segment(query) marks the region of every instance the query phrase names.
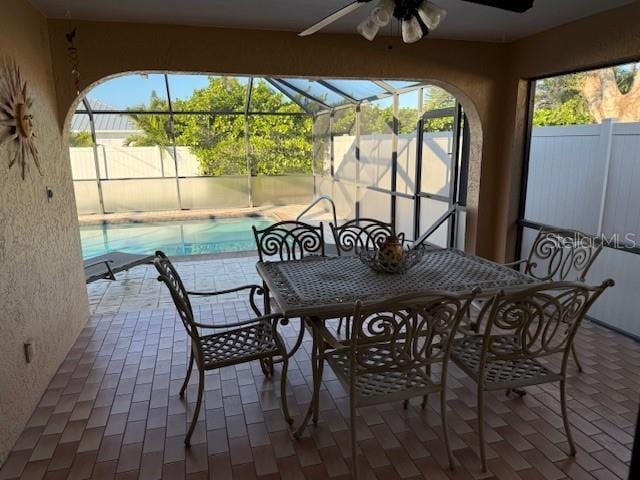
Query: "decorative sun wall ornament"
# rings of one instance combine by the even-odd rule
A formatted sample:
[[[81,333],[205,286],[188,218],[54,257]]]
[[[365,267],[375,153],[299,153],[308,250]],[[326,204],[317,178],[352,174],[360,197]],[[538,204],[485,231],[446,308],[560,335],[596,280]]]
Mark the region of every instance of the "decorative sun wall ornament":
[[[29,96],[26,81],[22,78],[20,70],[14,59],[4,59],[1,66],[0,75],[0,145],[8,143],[15,148],[10,155],[9,168],[13,167],[16,163],[20,166],[22,179],[24,180],[28,166],[27,162],[31,158],[40,174],[42,175],[38,153],[35,141],[36,136],[33,125],[33,117],[30,111],[34,100]]]

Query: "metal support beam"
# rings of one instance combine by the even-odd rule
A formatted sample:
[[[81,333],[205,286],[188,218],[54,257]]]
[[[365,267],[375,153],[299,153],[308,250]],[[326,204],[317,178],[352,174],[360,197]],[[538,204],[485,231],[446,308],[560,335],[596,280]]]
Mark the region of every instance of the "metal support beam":
[[[395,94],[397,90],[393,86],[382,80],[375,80],[372,82],[390,94]]]
[[[167,74],[164,74],[165,85],[166,89],[168,104],[170,115],[170,129],[172,142],[173,160],[174,160],[175,174],[176,189],[178,204],[178,210],[183,210],[181,195],[179,176],[178,167],[177,154],[176,141],[175,139],[174,118],[168,78]]]
[[[346,99],[349,103],[356,104],[359,102],[359,101],[345,92],[336,87],[329,83],[323,80],[317,80],[316,82],[321,85]]]
[[[326,103],[322,100],[297,87],[282,79],[278,79],[277,81],[282,84],[286,87],[305,97],[306,97],[324,107],[327,109],[331,109],[333,107]]]
[[[170,111],[136,110],[94,110],[93,113],[97,115],[173,115]],[[219,115],[236,116],[245,115],[245,111],[226,111],[222,110],[218,111],[211,111],[189,110],[190,111],[178,112],[172,112],[180,115]],[[305,112],[249,112],[248,116],[304,116],[313,115],[313,112],[305,110]],[[88,114],[87,110],[76,110],[75,114]]]
[[[293,102],[299,106],[306,112],[310,114],[314,114],[308,107],[299,102],[300,101],[284,89],[275,81],[271,78],[265,77],[265,81],[266,81],[281,93],[291,100]]]
[[[423,146],[424,124],[424,119],[421,118],[418,122],[416,144],[415,174],[414,181],[414,189],[415,193],[414,202],[414,234],[413,236],[414,240],[418,238],[420,234],[421,198],[422,200],[421,189]]]
[[[391,191],[395,194],[397,191],[397,181],[398,159],[399,121],[399,94],[393,94],[393,107],[392,136],[391,181]],[[394,194],[390,200],[391,204],[390,208],[391,212],[391,223],[395,230],[396,222],[397,201]]]
[[[361,153],[360,149],[361,137],[361,110],[359,104],[355,109],[355,158],[356,162],[355,177],[355,219],[360,220],[360,168],[361,168],[360,161],[360,157]]]
[[[244,128],[245,153],[247,168],[247,180],[248,184],[249,206],[253,208],[252,179],[252,168],[253,168],[251,156],[250,140],[249,135],[250,135],[249,128],[248,114],[249,110],[253,87],[254,78],[250,76],[248,84],[248,92],[245,107]]]
[[[458,102],[456,105],[453,125],[452,140],[452,150],[450,159],[451,165],[451,172],[449,182],[449,210],[458,202],[458,188],[459,168],[461,140],[463,115],[461,106]],[[452,248],[456,246],[457,236],[457,212],[454,212],[447,225],[447,235],[448,247]]]
[[[86,97],[82,101],[89,118],[90,132],[92,140],[92,147],[94,159],[94,165],[96,177],[96,183],[98,194],[100,213],[105,214],[103,193],[102,189],[100,167],[98,155],[97,143],[93,113],[90,105]],[[106,161],[106,155],[105,157],[105,163]]]

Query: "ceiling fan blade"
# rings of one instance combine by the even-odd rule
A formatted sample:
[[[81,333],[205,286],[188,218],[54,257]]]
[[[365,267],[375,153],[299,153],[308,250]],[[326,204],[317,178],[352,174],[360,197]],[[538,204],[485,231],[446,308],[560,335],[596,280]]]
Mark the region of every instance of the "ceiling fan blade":
[[[501,9],[515,12],[519,13],[523,13],[532,8],[534,0],[462,0],[464,1],[497,8]]]
[[[357,0],[352,3],[333,13],[317,23],[297,35],[301,36],[301,37],[310,35],[324,28],[332,23],[349,14],[356,10],[366,3],[371,0]]]

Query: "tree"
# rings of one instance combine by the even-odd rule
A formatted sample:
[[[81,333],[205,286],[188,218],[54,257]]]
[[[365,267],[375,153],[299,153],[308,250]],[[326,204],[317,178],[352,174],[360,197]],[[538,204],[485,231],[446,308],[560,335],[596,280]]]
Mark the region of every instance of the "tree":
[[[252,88],[250,111],[274,113],[276,115],[251,115],[247,117],[249,148],[247,153],[245,142],[245,116],[213,113],[205,115],[177,115],[175,128],[177,145],[187,145],[198,158],[202,175],[246,175],[250,166],[252,175],[278,175],[292,173],[311,173],[311,138],[312,118],[305,115],[299,115],[301,109],[262,81],[256,81]],[[190,98],[176,103],[176,109],[185,111],[244,112],[248,86],[234,77],[209,77],[209,86],[194,91]]]
[[[593,71],[585,73],[581,90],[588,104],[589,110],[598,123],[607,118],[611,118],[621,121],[640,121],[640,79],[638,73],[638,63],[628,66],[608,68]]]
[[[538,81],[536,85],[535,107],[533,120],[534,126],[559,125],[576,125],[598,123],[607,118],[614,118],[620,121],[640,121],[640,64],[635,64],[613,67],[574,74],[558,76]]]
[[[90,132],[86,131],[79,131],[77,132],[71,133],[69,140],[70,147],[89,147],[93,146],[93,141]]]
[[[127,137],[123,143],[126,146],[156,146],[159,148],[161,167],[163,173],[164,171],[164,155],[167,150],[173,143],[171,128],[171,119],[169,115],[163,114],[133,114],[128,114],[136,124],[141,133],[132,134]],[[148,105],[139,105],[131,109],[135,110],[164,111],[168,111],[168,102],[157,95],[155,91],[152,91],[150,100]]]
[[[583,74],[575,74],[553,77],[541,80],[536,83],[535,99],[533,121],[533,126],[576,125],[594,123],[594,118],[590,112],[588,104],[581,90],[583,79]]]

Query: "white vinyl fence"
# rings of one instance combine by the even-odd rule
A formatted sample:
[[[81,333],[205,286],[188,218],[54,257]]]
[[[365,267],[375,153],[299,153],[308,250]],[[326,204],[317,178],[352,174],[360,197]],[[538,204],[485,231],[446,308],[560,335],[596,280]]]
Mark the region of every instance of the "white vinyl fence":
[[[360,217],[369,217],[389,222],[391,215],[390,194],[368,188],[391,190],[391,182],[392,134],[374,134],[360,136],[360,158],[358,163],[355,150],[356,137],[351,135],[334,136],[333,150],[335,180],[328,176],[316,178],[316,186],[319,194],[329,195],[335,200],[339,218],[350,219],[355,217],[356,200],[360,201]],[[422,153],[422,161],[421,192],[435,194],[445,197],[449,196],[449,181],[451,170],[452,133],[448,132],[424,133]],[[398,136],[398,167],[396,191],[411,196],[416,193],[415,182],[416,148],[417,142],[416,133]],[[405,232],[408,238],[412,237],[415,204],[413,199],[396,197],[396,227],[398,231]],[[448,208],[448,202],[423,198],[421,202],[420,217],[420,234],[424,233]],[[430,238],[434,243],[446,245],[446,224]],[[324,170],[329,171],[330,165],[325,165]],[[458,237],[464,239],[463,230]]]
[[[525,216],[526,220],[567,228],[577,229],[595,235],[603,235],[608,239],[618,237],[621,242],[640,248],[640,123],[617,123],[607,119],[600,125],[534,128],[532,136]],[[605,248],[590,272],[588,282],[595,283],[610,277],[616,281],[616,286],[605,293],[592,308],[591,315],[599,320],[636,336],[640,336],[640,295],[636,294],[640,286],[640,254]],[[525,229],[522,253],[527,252],[536,232],[532,229]]]
[[[76,201],[79,214],[101,213],[100,193],[105,212],[160,211],[164,210],[240,208],[265,205],[308,204],[313,198],[313,175],[259,176],[251,178],[251,192],[247,176],[225,176],[215,177],[201,176],[197,157],[190,152],[188,147],[175,147],[175,161],[173,148],[146,147],[126,147],[106,143],[96,146],[97,162],[93,147],[70,147],[70,154]],[[101,193],[96,182],[96,168],[100,173]],[[176,179],[176,163],[180,179]]]

